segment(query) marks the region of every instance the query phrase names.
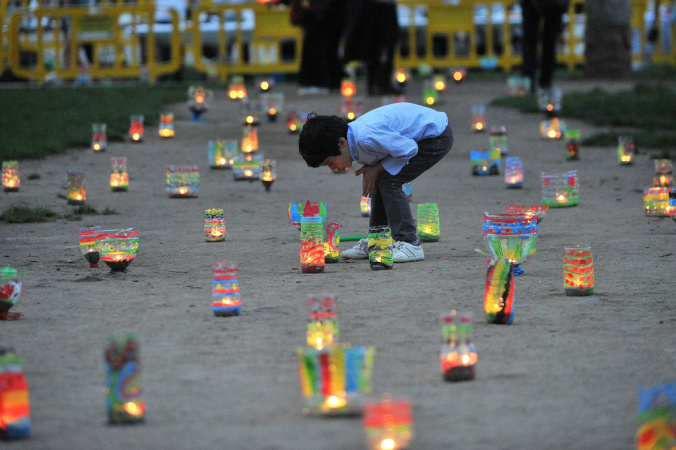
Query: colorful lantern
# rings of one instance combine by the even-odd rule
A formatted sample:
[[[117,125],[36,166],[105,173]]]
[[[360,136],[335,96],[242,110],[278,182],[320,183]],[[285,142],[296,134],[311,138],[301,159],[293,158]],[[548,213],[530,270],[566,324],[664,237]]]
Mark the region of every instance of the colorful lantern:
[[[392,269],[393,265],[393,241],[390,228],[385,225],[369,227],[368,244],[368,250],[371,270]]]
[[[20,184],[19,168],[18,161],[13,160],[11,161],[3,161],[2,166],[2,170],[3,192],[16,192],[19,190]]]
[[[484,213],[483,224],[483,236],[485,245],[491,254],[493,259],[507,259],[516,266],[515,275],[520,275],[524,271],[518,267],[535,252],[535,247],[537,240],[537,219],[535,215],[530,213],[522,214],[494,214]]]
[[[346,97],[342,97],[341,103],[339,107],[339,111],[344,118],[349,122],[353,121],[362,114],[363,106],[363,99],[359,98]]]
[[[499,148],[494,150],[470,150],[470,156],[472,167],[472,175],[500,175],[501,155]]]
[[[585,296],[592,295],[594,290],[594,272],[593,257],[591,247],[568,247],[564,248],[563,265],[563,276],[565,292],[567,296]]]
[[[143,389],[142,370],[139,346],[134,336],[130,334],[120,341],[111,335],[108,339],[104,354],[106,369],[106,405],[109,424],[126,424],[143,423],[145,414],[145,403],[143,395]]]
[[[301,114],[296,111],[289,111],[287,115],[287,124],[290,134],[297,134],[301,131],[304,124],[307,120],[307,114]]]
[[[276,92],[274,93],[269,93],[261,94],[260,98],[265,112],[267,116],[269,122],[276,122],[279,115],[283,109],[284,97],[284,93],[280,92]]]
[[[439,209],[437,204],[418,204],[417,209],[417,232],[419,241],[426,242],[436,242],[440,240],[440,228]]]
[[[412,409],[409,401],[399,399],[395,399],[389,396],[385,396],[379,401],[366,403],[363,407],[363,426],[366,434],[368,450],[378,450],[389,449],[396,450],[409,448],[413,436],[412,417]]]
[[[257,127],[252,125],[253,126],[243,126],[243,135],[241,147],[241,151],[245,156],[250,154],[258,150],[258,131]]]
[[[92,138],[91,147],[94,152],[104,152],[107,148],[107,135],[106,130],[107,126],[103,123],[92,123]]]
[[[140,142],[143,140],[144,128],[144,115],[131,115],[130,120],[129,137],[132,142]]]
[[[140,233],[131,228],[123,230],[112,230],[105,234],[100,235],[98,239],[98,244],[101,256],[101,260],[111,269],[109,273],[125,272],[127,267],[135,258],[138,250]]]
[[[302,217],[300,219],[300,257],[301,271],[304,273],[319,273],[323,272],[325,267],[324,254],[324,231],[320,214],[319,207],[316,203],[311,205],[309,201],[305,205]]]
[[[81,205],[85,203],[86,199],[85,176],[84,171],[78,170],[69,170],[67,174],[68,175],[66,187],[67,195],[67,205]]]
[[[541,137],[547,139],[560,139],[564,135],[566,128],[565,122],[560,120],[557,118],[553,118],[550,120],[541,121],[540,128]]]
[[[669,192],[669,203],[668,208],[669,216],[676,221],[676,189],[671,189]]]
[[[221,169],[231,168],[235,160],[238,156],[238,147],[239,145],[237,140],[210,140],[207,147],[208,155],[208,164],[210,168]]]
[[[230,83],[228,87],[228,97],[233,100],[240,100],[246,97],[247,93],[243,76],[232,76]]]
[[[618,159],[620,165],[632,165],[634,161],[634,156],[636,152],[633,137],[629,136],[618,136]]]
[[[523,185],[523,166],[520,157],[507,157],[505,161],[505,184],[507,188],[521,188]]]
[[[274,78],[263,78],[265,79],[260,79],[257,84],[258,84],[260,92],[265,93],[267,93],[274,86],[275,82]]]
[[[337,298],[335,294],[320,294],[322,295],[308,294],[308,302],[310,310],[308,319],[306,340],[307,346],[319,350],[335,344],[338,340],[340,333],[336,308],[337,306]]]
[[[545,112],[550,117],[555,117],[559,114],[561,107],[562,91],[559,89],[539,89],[537,92],[538,106],[539,110]]]
[[[467,73],[465,69],[452,69],[451,71],[451,75],[455,83],[458,84],[464,80],[466,76],[466,72]]]
[[[188,105],[192,115],[192,119],[196,121],[203,121],[204,119],[203,115],[210,107],[209,103],[213,97],[213,92],[205,90],[202,86],[190,86],[188,90]]]
[[[225,240],[226,230],[223,209],[206,209],[205,214],[204,229],[206,242],[219,242]]]
[[[351,347],[347,344],[337,344],[318,350],[312,347],[298,348],[297,353],[301,391],[305,399],[303,414],[319,414],[327,416],[340,415],[359,415],[362,411],[363,398],[371,392],[371,380],[374,355],[375,351],[372,347]]]
[[[0,269],[0,320],[17,320],[21,315],[21,313],[10,313],[9,310],[17,304],[23,291],[23,280],[25,275],[25,271],[20,271],[15,268],[7,266]],[[0,425],[3,423],[0,420]]]
[[[673,164],[671,160],[667,159],[654,159],[655,173],[654,181],[653,183],[654,187],[672,187],[674,183],[672,176],[673,168]]]
[[[351,79],[347,78],[344,78],[341,83],[341,95],[346,98],[350,98],[354,96],[356,93],[356,86],[355,82]]]
[[[636,434],[636,450],[652,450],[673,449],[676,445],[676,383],[671,382],[647,388],[639,388],[638,395],[638,417],[639,427]]]
[[[423,85],[423,103],[428,106],[431,106],[438,102],[439,98],[439,91],[435,89],[435,84],[431,81],[425,81]]]
[[[236,261],[220,261],[212,263],[213,280],[212,293],[212,308],[215,316],[228,316],[239,315],[241,311],[241,306],[240,291],[238,281],[238,266]]]
[[[174,120],[174,114],[171,112],[167,112],[160,115],[160,122],[158,132],[160,137],[166,138],[175,137]]]
[[[546,213],[549,209],[549,206],[545,205],[534,205],[526,207],[525,205],[513,205],[505,207],[509,212],[515,214],[534,214],[537,219],[538,225],[544,217]]]
[[[85,260],[89,262],[91,268],[98,268],[98,262],[100,258],[100,250],[98,241],[99,237],[104,233],[98,226],[96,227],[81,228],[79,231],[79,243],[81,252]]]
[[[579,187],[577,175],[577,169],[565,172],[541,172],[542,200],[542,204],[552,207],[563,207],[576,206],[578,203],[578,193]]]
[[[567,147],[566,160],[575,161],[580,159],[579,155],[580,145],[579,139],[580,137],[580,130],[565,130],[564,135],[567,140],[566,149]]]
[[[530,91],[531,85],[531,79],[528,77],[508,77],[508,88],[511,95],[525,96]]]
[[[251,155],[247,155],[250,159],[248,159],[244,156],[234,161],[232,167],[234,181],[248,181],[252,182],[260,178],[260,173],[259,160],[252,159],[251,160]]]
[[[400,89],[403,89],[405,86],[410,77],[409,72],[405,69],[397,69],[394,73],[394,80]]]
[[[484,299],[484,310],[487,323],[498,324],[510,324],[513,322],[514,314],[513,302],[514,298],[514,271],[515,265],[506,258],[488,260]]]
[[[652,187],[650,188],[644,189],[644,198],[643,196],[645,214],[648,216],[669,216],[669,188],[661,187]]]
[[[361,216],[365,217],[369,217],[371,213],[371,201],[370,197],[366,196],[362,196],[360,200],[360,208]]]
[[[289,204],[287,212],[287,216],[292,223],[300,229],[300,224],[301,216],[303,216],[305,207],[302,202],[297,203],[294,201]],[[319,215],[323,222],[326,220],[327,208],[326,202],[320,202],[318,206],[319,210]]]
[[[264,186],[266,192],[270,192],[272,184],[276,180],[277,174],[276,161],[271,159],[267,159],[259,162],[259,175],[260,179]]]
[[[198,166],[192,165],[186,165],[174,166],[172,165],[167,167],[167,192],[170,198],[195,198],[199,196],[200,182],[200,174]]]
[[[112,165],[110,180],[110,186],[113,191],[127,191],[129,184],[129,176],[127,172],[127,157],[120,157],[118,158],[111,158],[111,167]]]
[[[474,379],[475,375],[475,366],[477,362],[477,354],[473,340],[472,313],[463,313],[459,314],[454,310],[442,317],[442,322],[443,342],[440,354],[440,363],[443,376],[446,381],[458,381]]]
[[[485,105],[474,105],[471,110],[472,114],[472,129],[476,132],[481,132],[485,131],[486,127],[485,110]]]
[[[497,151],[501,156],[505,156],[509,153],[508,144],[508,136],[507,131],[505,126],[501,126],[499,127],[492,127],[490,131],[489,145],[490,151]]]
[[[413,192],[413,181],[409,181],[411,182],[403,183],[402,188],[409,202],[412,200]]]
[[[326,232],[327,238],[325,242],[325,263],[338,263],[340,254],[339,248],[340,242],[340,228],[338,223],[333,222],[326,226]]]
[[[12,348],[0,346],[0,440],[15,440],[29,438],[31,434],[31,422],[30,413],[29,390],[23,371],[24,358],[18,357]]]
[[[438,74],[433,76],[432,83],[434,88],[439,94],[440,95],[446,88],[446,79],[445,75],[441,74]]]

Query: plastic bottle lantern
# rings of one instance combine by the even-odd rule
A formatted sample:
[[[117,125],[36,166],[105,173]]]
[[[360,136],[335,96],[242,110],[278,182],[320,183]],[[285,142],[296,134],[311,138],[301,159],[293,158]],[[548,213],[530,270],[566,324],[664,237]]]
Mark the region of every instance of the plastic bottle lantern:
[[[257,151],[259,147],[258,134],[258,130],[256,126],[245,125],[243,128],[243,136],[242,140],[241,149],[242,153],[250,159],[252,153]]]
[[[437,204],[418,204],[417,209],[417,232],[419,241],[428,242],[436,242],[440,240],[440,228],[439,209]]]
[[[669,216],[669,212],[670,208],[669,203],[669,188],[657,187],[653,187],[644,189],[644,198],[643,196],[645,214],[648,216]]]
[[[19,190],[20,184],[19,168],[18,161],[13,160],[11,161],[3,161],[2,168],[2,172],[3,192],[16,192]]]
[[[67,182],[66,186],[67,196],[67,205],[81,205],[85,203],[86,199],[85,176],[84,171],[78,170],[69,170],[67,174]]]
[[[345,118],[347,122],[351,122],[361,115],[363,110],[363,99],[359,98],[346,97],[342,97],[342,99],[339,108],[340,115]]]
[[[423,87],[423,103],[428,106],[431,106],[438,102],[439,98],[439,91],[435,87],[435,83],[429,80],[424,82]]]
[[[541,122],[540,127],[540,133],[542,138],[547,139],[560,139],[564,135],[566,128],[565,122],[555,117],[550,120],[546,120]]]
[[[237,75],[232,76],[230,83],[228,87],[228,97],[233,100],[241,100],[247,96],[247,92],[244,81],[244,77]]]
[[[559,114],[561,109],[562,91],[559,89],[539,89],[537,93],[538,99],[538,106],[540,110],[544,112],[550,117],[555,117]]]
[[[206,209],[205,212],[204,229],[206,242],[218,242],[225,241],[226,229],[223,209]]]
[[[241,311],[241,304],[240,291],[238,281],[238,269],[237,262],[233,261],[221,261],[212,263],[213,280],[212,293],[212,308],[215,316],[228,316],[239,315]]]
[[[231,168],[234,161],[238,156],[238,147],[239,145],[237,140],[210,140],[207,147],[208,157],[208,164],[210,168],[217,169],[222,169]]]
[[[501,155],[499,150],[470,150],[470,156],[472,167],[472,175],[499,175],[500,172],[499,168],[501,164]]]
[[[144,115],[131,115],[130,120],[129,137],[132,142],[140,142],[143,140],[144,128]]]
[[[580,130],[565,130],[564,135],[567,141],[566,146],[567,151],[566,156],[566,160],[572,161],[576,161],[580,159],[579,151],[580,149]]]
[[[341,95],[346,98],[350,98],[356,96],[356,85],[353,80],[348,78],[344,78],[341,83]]]
[[[579,187],[577,175],[577,170],[562,172],[541,172],[542,200],[542,204],[551,207],[563,207],[576,206],[578,203],[578,193]]]
[[[465,69],[451,69],[451,75],[455,83],[458,84],[462,82],[465,78],[467,73]]]
[[[394,73],[394,80],[397,86],[402,90],[405,88],[406,84],[410,77],[408,71],[405,69],[397,69]]]
[[[491,151],[497,151],[501,156],[505,156],[509,153],[508,142],[508,137],[507,130],[505,126],[498,127],[492,127],[490,133],[489,143],[489,147]]]
[[[287,212],[287,216],[292,223],[300,230],[300,220],[303,215],[305,206],[300,201],[298,204],[294,201],[289,204]],[[326,202],[320,202],[318,206],[319,210],[319,215],[323,222],[326,218],[327,212],[327,207]]]
[[[507,259],[501,258],[497,259],[488,259],[487,272],[484,297],[484,309],[486,322],[493,324],[512,324],[514,316],[514,309],[513,305],[514,297],[514,264]]]
[[[638,417],[639,427],[636,433],[637,444],[636,450],[645,450],[672,449],[676,446],[676,381],[646,388],[640,387],[638,391]]]
[[[486,127],[485,110],[485,105],[474,105],[471,110],[472,114],[472,129],[476,132],[481,132],[485,131]]]
[[[385,396],[379,401],[366,403],[363,408],[363,425],[366,435],[368,450],[376,450],[391,449],[395,450],[408,448],[413,438],[412,413],[411,403],[406,400],[393,398],[389,396]]]
[[[192,115],[192,119],[196,121],[203,121],[204,119],[203,115],[210,107],[210,102],[213,97],[213,92],[205,90],[202,86],[190,86],[188,90],[188,105]]]
[[[172,165],[167,167],[167,192],[170,198],[195,198],[199,196],[200,182],[200,173],[198,167],[193,165],[174,166]]]
[[[371,380],[374,354],[375,350],[371,347],[351,347],[347,344],[336,344],[319,350],[309,347],[297,349],[299,374],[301,391],[305,399],[303,414],[317,414],[329,416],[342,415],[361,415],[364,397],[371,393]]]
[[[284,99],[284,93],[280,92],[276,92],[274,93],[269,93],[261,94],[260,98],[263,105],[263,108],[267,116],[268,122],[276,122],[283,109]]]
[[[567,296],[585,296],[592,295],[594,290],[594,273],[593,256],[591,247],[568,247],[564,248],[563,257],[563,276],[565,292]]]
[[[409,181],[411,182],[403,183],[402,188],[409,202],[412,200],[413,194],[413,181]]]
[[[671,189],[669,192],[668,208],[669,216],[676,221],[676,189]]]
[[[537,222],[535,223],[539,224],[542,220],[546,214],[550,207],[546,205],[532,205],[527,207],[526,205],[511,205],[506,207],[506,210],[511,213],[520,214],[531,214],[536,216]]]
[[[319,350],[337,343],[340,333],[336,308],[337,306],[337,298],[336,294],[320,294],[322,295],[308,294],[308,303],[310,310],[308,320],[306,341],[307,346]]]
[[[107,125],[103,123],[92,123],[92,138],[91,147],[94,152],[101,152],[106,151],[107,147],[107,135],[106,128],[107,130]]]
[[[160,122],[158,132],[160,137],[166,138],[170,138],[175,136],[174,122],[174,113],[170,112],[160,114]]]
[[[655,175],[653,185],[655,187],[671,187],[675,184],[672,176],[673,168],[673,164],[671,160],[667,159],[654,159]]]
[[[442,317],[442,328],[443,342],[440,354],[440,363],[443,376],[446,381],[460,381],[474,379],[475,375],[475,366],[477,362],[477,354],[473,340],[472,313],[463,313],[459,314],[454,310]]]
[[[297,134],[301,131],[304,124],[307,119],[307,115],[302,115],[295,111],[289,111],[287,115],[287,124],[290,134]]]
[[[446,76],[443,74],[436,74],[435,76],[434,74],[432,81],[434,89],[440,94],[446,89]]]
[[[369,227],[368,244],[368,250],[371,270],[392,269],[393,265],[393,241],[390,228],[385,225]]]
[[[23,371],[24,358],[17,356],[12,348],[0,346],[0,440],[15,440],[29,438],[31,433],[31,422],[30,413],[29,390]]]
[[[537,216],[531,213],[519,214],[495,214],[484,213],[483,224],[483,235],[485,245],[491,254],[493,259],[507,259],[518,268],[515,272],[516,276],[524,272],[519,266],[534,253],[537,240]]]
[[[360,209],[361,215],[362,217],[366,217],[370,216],[371,212],[371,201],[370,197],[364,196],[362,196],[360,200]]]
[[[129,184],[129,176],[127,170],[127,157],[120,157],[118,158],[111,158],[111,167],[110,186],[113,191],[127,191]]]
[[[340,242],[340,228],[338,223],[333,222],[326,226],[326,232],[327,238],[325,242],[325,263],[338,263],[340,254],[339,248]]]
[[[109,273],[124,272],[128,266],[136,257],[138,250],[140,234],[132,228],[122,230],[113,230],[99,236],[97,244],[99,247],[102,261],[111,269]]]
[[[300,219],[300,257],[301,271],[304,273],[319,273],[323,272],[325,267],[324,254],[324,232],[322,218],[320,215],[319,207],[316,203],[312,204],[308,201],[305,206],[302,217]]]
[[[264,186],[266,192],[270,192],[272,184],[276,180],[277,174],[276,161],[271,159],[267,159],[259,162],[259,175],[260,179]]]
[[[507,188],[521,188],[523,185],[523,166],[520,157],[507,157],[505,161],[505,184]]]
[[[125,424],[140,423],[144,421],[145,413],[145,404],[143,393],[142,369],[139,344],[134,336],[130,334],[123,339],[119,340],[112,335],[108,337],[107,343],[104,353],[104,359],[106,367],[106,405],[109,424]]]
[[[23,291],[23,280],[26,272],[8,266],[0,268],[0,320],[17,320],[21,315],[21,313],[9,312],[18,302]],[[3,422],[0,419],[0,424]]]
[[[81,252],[85,260],[90,263],[90,268],[98,268],[98,262],[100,259],[100,250],[98,240],[103,231],[98,227],[93,227],[81,228],[79,231],[79,243]]]
[[[507,81],[508,81],[508,88],[511,95],[525,96],[530,91],[531,81],[529,77],[509,77]]]
[[[629,136],[618,136],[618,160],[620,165],[631,165],[634,163],[635,147],[633,137]]]

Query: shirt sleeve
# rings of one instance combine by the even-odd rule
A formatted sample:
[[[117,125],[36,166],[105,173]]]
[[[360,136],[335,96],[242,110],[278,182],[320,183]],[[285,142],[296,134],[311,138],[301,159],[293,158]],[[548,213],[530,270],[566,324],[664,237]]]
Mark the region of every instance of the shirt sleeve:
[[[408,161],[418,153],[418,146],[415,140],[406,137],[388,127],[382,127],[380,128],[372,128],[365,139],[363,143],[375,153],[382,155],[378,162],[381,162],[385,170],[392,175],[398,174]]]

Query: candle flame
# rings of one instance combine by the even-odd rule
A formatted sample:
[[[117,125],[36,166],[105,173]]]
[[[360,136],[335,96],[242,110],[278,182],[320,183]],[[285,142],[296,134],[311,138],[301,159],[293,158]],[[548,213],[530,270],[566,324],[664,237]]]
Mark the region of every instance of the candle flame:
[[[292,131],[296,131],[296,126],[295,124],[291,124],[289,127],[290,130]]]
[[[401,71],[398,71],[395,76],[398,83],[404,83],[406,80],[406,76],[405,72]]]
[[[246,91],[244,90],[238,90],[237,93],[237,98],[241,99],[242,98],[246,96]]]
[[[466,354],[462,356],[461,361],[462,359],[462,364],[466,366],[470,361],[470,356]]]
[[[475,128],[478,130],[484,129],[483,128],[483,124],[482,122],[478,122],[475,124]]]
[[[552,104],[548,104],[546,108],[549,112],[553,111],[553,109],[554,109]]]
[[[557,137],[557,133],[556,130],[549,130],[548,133],[548,137],[551,138],[555,138]]]
[[[244,175],[248,177],[251,177],[253,175],[253,171],[249,169],[248,169],[244,171]]]
[[[442,81],[436,81],[434,86],[437,91],[442,91],[444,90],[446,86],[444,82]]]
[[[323,348],[323,340],[321,337],[317,337],[316,340],[316,347],[319,351],[320,350]],[[333,397],[331,398],[336,398],[334,397]]]
[[[100,148],[100,146],[97,142],[93,147],[95,151],[98,151]]]
[[[134,140],[139,140],[140,136],[138,133],[133,133],[132,138]]]
[[[252,115],[248,115],[246,118],[246,122],[249,124],[253,123],[254,121],[254,117]]]
[[[426,98],[426,103],[429,105],[433,105],[435,102],[434,98],[430,96]]]
[[[237,91],[233,89],[229,91],[229,97],[234,100],[235,99],[237,98]]]
[[[395,447],[395,441],[391,438],[385,438],[381,443],[380,448],[383,450],[393,450]]]
[[[349,112],[347,115],[348,119],[350,120],[354,120],[355,116],[355,113],[353,112]]]
[[[219,165],[225,165],[226,163],[226,159],[224,158],[220,158],[218,162]]]
[[[183,187],[179,189],[179,194],[183,195],[187,193],[187,189]]]
[[[132,402],[128,402],[124,404],[124,408],[127,413],[133,416],[138,416],[142,414],[142,410],[136,403]]]
[[[261,90],[265,91],[269,89],[270,86],[268,81],[262,81],[260,84],[260,86]]]
[[[460,81],[462,80],[464,76],[462,72],[460,71],[456,71],[453,73],[453,77],[455,81]]]

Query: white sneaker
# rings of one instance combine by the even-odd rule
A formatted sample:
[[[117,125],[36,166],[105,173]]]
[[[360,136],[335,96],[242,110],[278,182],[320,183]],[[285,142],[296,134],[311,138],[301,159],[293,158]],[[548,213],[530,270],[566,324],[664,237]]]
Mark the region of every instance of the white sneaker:
[[[341,252],[341,256],[346,259],[369,259],[368,246],[368,238],[363,238],[358,241],[356,245],[352,248]]]
[[[393,262],[397,263],[404,262],[411,262],[415,261],[424,260],[424,254],[422,246],[418,245],[414,245],[403,241],[398,241],[394,243],[393,254]]]

